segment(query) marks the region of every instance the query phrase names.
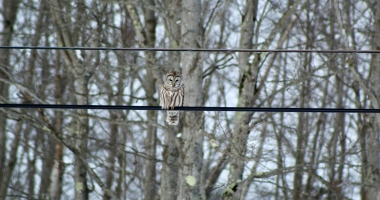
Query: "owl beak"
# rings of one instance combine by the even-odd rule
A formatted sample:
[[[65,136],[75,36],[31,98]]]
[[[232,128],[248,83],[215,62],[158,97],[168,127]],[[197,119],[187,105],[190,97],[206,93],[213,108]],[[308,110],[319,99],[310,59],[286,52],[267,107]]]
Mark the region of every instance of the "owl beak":
[[[175,82],[173,82],[172,84],[173,88],[175,86]]]

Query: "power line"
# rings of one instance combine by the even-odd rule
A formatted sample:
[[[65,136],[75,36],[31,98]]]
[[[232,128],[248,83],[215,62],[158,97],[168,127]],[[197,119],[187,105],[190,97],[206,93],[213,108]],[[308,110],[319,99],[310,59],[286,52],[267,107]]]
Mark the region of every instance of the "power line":
[[[302,112],[335,113],[380,113],[380,109],[361,109],[339,108],[285,108],[263,107],[179,107],[174,110],[193,111],[224,111],[247,112]],[[88,109],[109,110],[162,110],[160,106],[131,106],[109,105],[71,105],[49,104],[0,104],[0,108],[20,108],[27,109],[25,108],[34,109],[38,108],[49,109]]]
[[[380,50],[300,50],[278,49],[268,49],[264,50],[256,49],[203,49],[181,48],[182,49],[176,48],[127,48],[105,47],[59,47],[37,46],[0,46],[0,49],[25,49],[48,50],[87,50],[110,51],[164,51],[168,52],[173,51],[181,51],[204,52],[227,52],[231,53],[240,52],[250,52],[255,53],[253,52],[259,53],[263,52],[276,53],[282,53],[280,52],[287,53],[361,53],[359,54],[366,53],[380,53]]]

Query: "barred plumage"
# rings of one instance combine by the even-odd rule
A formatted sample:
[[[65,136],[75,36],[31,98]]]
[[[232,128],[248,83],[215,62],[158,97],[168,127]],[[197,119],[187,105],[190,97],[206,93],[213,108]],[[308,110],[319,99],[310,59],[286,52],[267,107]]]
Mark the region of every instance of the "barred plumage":
[[[178,72],[175,71],[173,72],[165,74],[164,83],[161,88],[160,95],[160,104],[162,108],[167,110],[172,109],[175,107],[183,106],[184,100],[184,85],[182,82],[182,75]],[[167,115],[166,122],[170,125],[177,125],[179,122],[179,116],[180,112],[178,111],[167,111]]]

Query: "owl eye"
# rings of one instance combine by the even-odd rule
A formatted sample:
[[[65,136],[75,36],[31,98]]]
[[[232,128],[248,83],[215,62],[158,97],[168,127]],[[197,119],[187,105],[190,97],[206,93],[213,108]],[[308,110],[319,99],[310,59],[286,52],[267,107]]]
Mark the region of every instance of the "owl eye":
[[[172,79],[169,79],[169,81],[172,81]]]

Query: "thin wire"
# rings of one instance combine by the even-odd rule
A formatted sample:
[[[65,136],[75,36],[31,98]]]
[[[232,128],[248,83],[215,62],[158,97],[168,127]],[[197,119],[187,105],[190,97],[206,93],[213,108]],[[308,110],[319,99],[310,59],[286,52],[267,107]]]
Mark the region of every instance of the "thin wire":
[[[180,49],[176,48],[126,48],[104,47],[57,47],[35,46],[0,46],[0,49],[25,49],[48,50],[91,50],[114,51],[182,51],[205,52],[227,52],[231,53],[238,52],[258,52],[256,53],[264,52],[279,53],[283,52],[290,53],[361,53],[380,53],[380,50],[302,50],[268,49],[264,50],[254,49],[200,49],[184,48]]]
[[[181,49],[171,48],[124,48],[102,47],[61,47],[27,46],[0,46],[0,49],[25,49],[48,50],[92,50],[115,51],[182,51],[205,52],[231,52],[229,53],[238,52],[267,52],[278,53],[282,52],[291,53],[380,53],[380,50],[290,50],[280,49],[276,50],[272,49],[263,50],[253,49],[195,49],[185,48]],[[340,113],[380,113],[380,109],[356,109],[334,108],[266,108],[244,107],[179,107],[174,110],[195,111],[227,111],[248,112],[246,111],[255,112],[317,112]],[[69,105],[47,104],[0,104],[0,108],[37,108],[60,109],[106,109],[129,110],[163,110],[158,106],[126,106],[92,105]]]
[[[174,110],[193,111],[224,111],[247,112],[302,112],[335,113],[380,113],[380,109],[360,109],[338,108],[289,108],[259,107],[178,107]],[[51,109],[86,109],[109,110],[162,110],[160,106],[130,106],[108,105],[71,105],[49,104],[0,104],[0,108],[24,108],[34,109],[38,108]]]

